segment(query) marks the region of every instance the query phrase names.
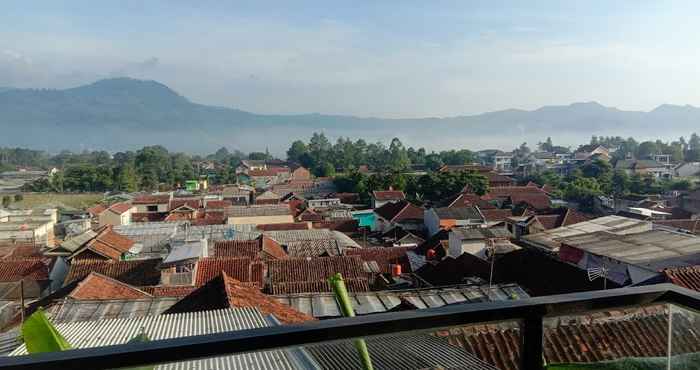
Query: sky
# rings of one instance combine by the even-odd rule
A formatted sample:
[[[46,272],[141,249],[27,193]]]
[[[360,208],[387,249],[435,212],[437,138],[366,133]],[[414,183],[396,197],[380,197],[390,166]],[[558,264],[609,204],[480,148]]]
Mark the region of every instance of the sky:
[[[509,108],[532,109],[589,100],[626,110],[650,110],[663,103],[700,105],[700,26],[698,1],[423,1],[228,1],[160,1],[4,0],[0,13],[0,86],[47,88],[73,87],[109,77],[125,76],[162,82],[195,102],[231,107],[258,113],[319,113],[400,118],[468,115]]]

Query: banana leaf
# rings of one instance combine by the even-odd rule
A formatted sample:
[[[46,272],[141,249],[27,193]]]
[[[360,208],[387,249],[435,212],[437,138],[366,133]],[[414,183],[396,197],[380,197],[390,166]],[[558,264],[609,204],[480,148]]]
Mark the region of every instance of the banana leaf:
[[[28,353],[32,354],[37,353],[61,351],[71,349],[71,345],[66,341],[48,319],[42,309],[39,309],[28,317],[22,325],[21,330],[22,336],[27,348]]]

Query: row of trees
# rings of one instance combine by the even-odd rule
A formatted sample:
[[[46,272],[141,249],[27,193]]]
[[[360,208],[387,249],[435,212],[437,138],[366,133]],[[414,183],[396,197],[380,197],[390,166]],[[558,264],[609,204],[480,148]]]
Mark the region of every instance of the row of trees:
[[[339,137],[333,145],[323,133],[314,133],[308,142],[297,140],[293,142],[287,153],[287,159],[298,163],[310,169],[319,176],[329,176],[337,169],[347,172],[364,164],[378,171],[395,172],[405,171],[413,165],[426,167],[434,170],[445,164],[457,165],[471,163],[476,160],[475,154],[468,150],[453,150],[429,153],[423,148],[416,149],[412,147],[406,148],[398,138],[393,138],[387,148],[382,142],[368,143],[362,139],[354,141],[348,138]]]
[[[140,190],[154,190],[160,187],[171,188],[181,185],[187,180],[193,179],[205,174],[198,165],[204,158],[180,153],[173,153],[161,146],[148,146],[136,151],[119,152],[112,155],[101,151],[77,153],[64,152],[49,158],[47,162],[58,166],[61,170],[50,178],[42,179],[27,185],[25,191],[51,191],[94,192],[117,191],[132,192]],[[216,176],[222,181],[235,181],[235,167],[245,155],[239,152],[230,153],[224,148],[206,157],[223,165],[220,176]]]
[[[593,136],[590,141],[589,145],[602,145],[609,148],[615,148],[614,159],[623,159],[629,156],[632,156],[639,159],[643,159],[655,154],[667,154],[671,156],[672,161],[677,162],[683,161],[690,162],[700,161],[700,136],[696,133],[692,133],[688,139],[681,137],[677,140],[666,142],[659,140],[638,142],[632,137],[625,139],[619,136],[613,137],[601,137]]]
[[[629,194],[657,194],[672,190],[689,190],[693,185],[687,180],[656,180],[651,174],[645,175],[636,174],[631,176],[622,170],[614,170],[609,162],[602,160],[596,160],[574,171],[570,176],[562,177],[551,171],[546,171],[529,177],[523,181],[531,181],[541,184],[547,184],[554,188],[558,195],[567,200],[577,202],[583,211],[589,211],[593,209],[595,197],[602,195],[618,197]]]
[[[338,191],[359,193],[365,202],[371,192],[377,190],[385,190],[391,188],[404,191],[409,199],[420,204],[427,202],[438,202],[456,194],[466,187],[477,194],[482,195],[488,192],[488,181],[486,177],[477,173],[469,172],[433,172],[420,176],[415,176],[397,172],[378,173],[368,176],[355,170],[346,175],[336,177],[334,181]]]

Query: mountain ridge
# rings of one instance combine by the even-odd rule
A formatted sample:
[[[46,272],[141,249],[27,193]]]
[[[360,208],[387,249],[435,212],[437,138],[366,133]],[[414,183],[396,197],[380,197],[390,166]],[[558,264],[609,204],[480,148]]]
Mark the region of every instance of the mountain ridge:
[[[407,144],[434,149],[465,147],[512,147],[524,141],[542,140],[548,136],[563,144],[586,142],[591,135],[661,136],[654,126],[664,122],[663,135],[675,134],[689,135],[700,120],[700,109],[691,105],[663,104],[650,111],[625,111],[593,101],[544,106],[534,110],[508,109],[477,114],[447,117],[387,118],[310,113],[302,114],[259,114],[229,107],[211,106],[194,102],[159,81],[118,77],[96,81],[90,84],[64,89],[32,89],[0,88],[0,130],[9,134],[0,136],[0,146],[25,146],[34,148],[97,149],[118,150],[146,145],[159,144],[177,150],[205,152],[224,146],[246,150],[258,150],[262,147],[273,146],[273,153],[282,154],[292,140],[308,138],[313,131],[322,131],[332,137],[347,136],[387,142],[395,135]],[[42,132],[52,139],[42,139],[31,132]],[[455,130],[460,134],[444,135]]]

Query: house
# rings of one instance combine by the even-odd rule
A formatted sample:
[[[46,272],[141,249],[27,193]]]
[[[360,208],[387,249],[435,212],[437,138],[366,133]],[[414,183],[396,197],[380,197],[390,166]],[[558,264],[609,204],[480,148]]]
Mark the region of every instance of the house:
[[[28,243],[33,245],[53,247],[55,243],[54,230],[55,223],[50,220],[41,220],[25,219],[24,221],[14,222],[16,221],[0,222],[0,243],[5,244],[24,243]]]
[[[577,151],[574,154],[574,161],[586,161],[591,160],[594,158],[599,158],[604,160],[609,161],[611,152],[609,149],[601,145],[591,144],[579,147]]]
[[[135,197],[132,201],[131,204],[135,206],[136,208],[135,212],[140,213],[166,213],[170,210],[169,205],[173,197],[173,193],[167,193],[165,194],[161,194],[143,195]]]
[[[255,192],[253,188],[247,186],[239,185],[234,186],[227,186],[223,187],[221,194],[223,200],[231,202],[232,205],[249,205],[252,197]]]
[[[478,207],[470,206],[472,207],[453,207],[431,208],[426,209],[424,214],[425,226],[429,236],[434,235],[440,231],[450,229],[453,227],[486,227],[486,221]]]
[[[99,226],[101,227],[107,225],[118,226],[131,224],[132,220],[132,214],[136,212],[136,207],[128,203],[122,203],[116,203],[112,205],[106,210],[100,214],[99,219]]]
[[[549,212],[544,214],[527,215],[507,217],[505,221],[507,230],[510,232],[513,238],[517,239],[524,235],[534,234],[546,231],[587,221],[591,218],[575,210],[567,208],[556,208]]]
[[[629,233],[621,235],[603,231],[589,232],[583,235],[560,238],[559,259],[577,266],[583,270],[589,270],[594,268],[605,269],[608,280],[612,281],[622,286],[634,284],[659,282],[664,280],[663,270],[673,268],[696,265],[700,265],[700,238],[695,236],[661,229],[652,230],[635,233]]]
[[[47,251],[45,255],[52,256],[63,256],[68,260],[87,259],[110,260],[121,260],[128,256],[135,244],[134,241],[120,234],[116,233],[111,225],[105,225],[95,231],[89,230],[64,241],[58,246]]]
[[[292,169],[290,176],[290,180],[310,180],[311,178],[311,174],[309,170],[304,167],[300,166],[297,167]]]
[[[383,274],[391,274],[393,273],[392,269],[393,265],[400,265],[402,273],[411,273],[411,267],[406,252],[412,249],[412,247],[371,247],[369,248],[360,248],[349,250],[344,253],[348,256],[357,256],[363,260],[363,261],[376,263],[379,268],[379,271]]]
[[[363,291],[369,291],[369,279],[370,275],[366,270],[362,260],[355,256],[335,256],[331,257],[321,257],[309,259],[297,258],[268,261],[268,279],[269,283],[266,289],[269,294],[312,293],[333,291],[327,277],[337,273],[341,273],[345,281],[348,291],[352,292]]]
[[[650,175],[656,179],[665,178],[663,179],[671,178],[674,172],[668,168],[665,164],[652,160],[623,159],[625,160],[618,160],[615,166],[615,170],[623,171],[630,175],[643,175],[641,176]]]
[[[283,248],[281,244],[277,242],[273,239],[263,235],[253,240],[227,240],[214,242],[214,257],[221,258],[249,258],[252,260],[262,260],[283,259],[288,257],[287,251]]]
[[[499,228],[492,229],[482,228],[452,227],[449,233],[449,246],[448,255],[453,258],[457,258],[463,254],[468,253],[484,260],[490,259],[494,253],[499,254],[504,254],[520,248],[510,243],[509,239],[510,235],[505,229]]]
[[[675,219],[671,220],[657,220],[653,221],[655,226],[661,226],[673,230],[690,233],[696,235],[700,235],[700,219]]]
[[[493,170],[492,168],[475,164],[471,164],[467,165],[445,165],[438,169],[439,172],[474,172],[482,175],[486,177],[489,183],[489,187],[494,188],[504,186],[513,186],[517,183],[514,179],[500,174]],[[468,189],[464,191],[470,190]]]
[[[539,211],[548,210],[551,206],[551,201],[549,196],[541,189],[535,186],[501,186],[503,187],[490,188],[488,193],[481,197],[481,199],[498,203],[501,208],[512,207],[510,208],[521,207]]]
[[[594,231],[604,231],[609,234],[622,235],[640,233],[652,230],[652,224],[649,222],[613,215],[593,219],[532,234],[520,236],[519,242],[535,250],[554,255],[558,253],[563,238],[571,236],[584,236]]]
[[[696,177],[700,175],[700,162],[685,162],[687,163],[682,163],[677,166],[673,169],[673,173],[674,177],[688,178],[689,177]]]
[[[247,174],[251,171],[258,171],[267,169],[267,163],[263,160],[242,160],[240,164],[236,169],[236,174]]]
[[[391,189],[386,191],[373,191],[371,199],[372,207],[375,209],[380,207],[387,203],[392,202],[397,202],[406,199],[405,194],[401,191],[395,191]]]
[[[264,315],[272,315],[283,324],[300,324],[311,321],[315,321],[315,317],[300,312],[270,296],[262,293],[258,289],[236,279],[223,272],[220,275],[192,292],[167,310],[165,314],[184,314],[190,312],[197,312],[233,308],[248,308],[260,310]]]
[[[682,197],[681,202],[681,207],[685,210],[695,215],[700,215],[700,188]]]
[[[424,219],[424,213],[423,208],[418,207],[405,200],[401,200],[396,202],[390,202],[384,203],[381,207],[374,209],[375,219],[375,230],[383,232],[400,225],[404,230],[413,230],[418,231],[423,229]]]
[[[26,259],[8,259],[0,260],[0,295],[5,299],[20,299],[20,286],[19,282],[23,281],[23,294],[24,298],[39,298],[49,286],[49,269],[47,264],[39,258],[30,258]]]
[[[315,210],[337,206],[341,206],[341,200],[338,198],[326,198],[324,199],[311,199],[307,200],[307,207]]]
[[[85,259],[75,259],[71,264],[63,284],[64,287],[81,280],[93,272],[96,272],[124,283],[139,287],[144,286],[154,286],[159,284],[161,275],[159,268],[162,260],[158,258],[154,259],[124,260],[120,261],[111,259],[107,260]]]
[[[280,199],[281,199],[280,195],[277,194],[272,191],[268,190],[259,195],[255,197],[255,204],[258,205],[263,205],[276,204],[280,203]]]
[[[266,224],[289,223],[294,222],[294,218],[290,209],[286,204],[275,204],[273,205],[236,206],[229,208],[226,212],[227,219],[226,223],[230,225],[245,224]]]
[[[387,245],[393,247],[415,247],[421,244],[425,241],[421,233],[414,231],[413,233],[405,230],[399,226],[397,226],[385,232],[381,236],[381,240]]]
[[[261,261],[253,261],[249,258],[208,257],[199,259],[195,266],[193,282],[195,286],[199,287],[220,276],[222,271],[237,280],[248,283],[258,288],[264,287],[265,271],[266,265]]]
[[[493,157],[493,170],[500,174],[512,174],[513,170],[512,163],[513,153],[508,153],[498,152]]]

